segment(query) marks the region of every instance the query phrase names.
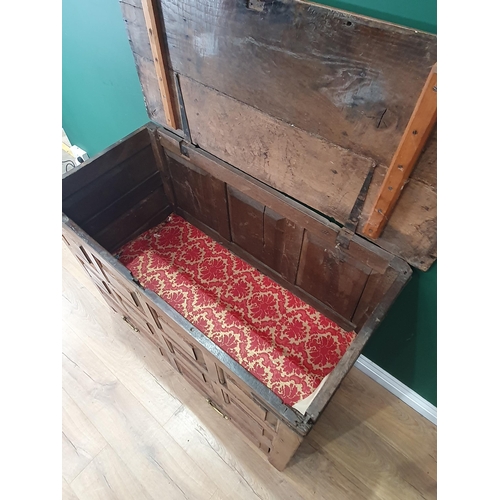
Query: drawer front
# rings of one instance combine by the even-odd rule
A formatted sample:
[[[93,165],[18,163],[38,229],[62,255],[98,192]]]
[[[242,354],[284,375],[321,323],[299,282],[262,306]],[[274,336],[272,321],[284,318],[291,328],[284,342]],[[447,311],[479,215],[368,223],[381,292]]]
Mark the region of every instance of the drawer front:
[[[209,377],[195,366],[185,359],[181,357],[176,357],[174,361],[177,369],[184,377],[187,380],[204,395],[210,398],[217,397],[216,389]]]
[[[146,338],[149,340],[157,347],[166,349],[166,346],[161,336],[148,321],[145,320],[131,311],[127,311],[126,313],[122,315],[122,318],[132,329],[137,330]]]
[[[158,315],[160,325],[164,336],[171,341],[174,349],[174,353],[179,353],[200,365],[201,368],[207,369],[206,362],[202,353],[198,347],[194,345],[194,342],[189,342],[185,335],[179,334],[178,329],[174,329],[165,321],[164,316]]]
[[[226,373],[226,378],[227,390],[239,401],[241,405],[245,407],[246,411],[259,421],[265,427],[271,432],[276,431],[278,422],[278,419],[275,414],[265,407],[265,405],[250,389],[243,381]]]
[[[252,413],[250,413],[245,405],[244,405],[228,391],[223,391],[223,396],[224,400],[223,409],[239,430],[262,451],[267,454],[270,450],[272,446],[272,442],[274,438],[274,434],[262,425],[262,422],[255,419]]]
[[[143,304],[139,297],[139,292],[133,286],[133,284],[111,272],[108,268],[107,273],[109,285],[110,285],[115,293],[123,303],[125,307],[147,317],[147,314]]]

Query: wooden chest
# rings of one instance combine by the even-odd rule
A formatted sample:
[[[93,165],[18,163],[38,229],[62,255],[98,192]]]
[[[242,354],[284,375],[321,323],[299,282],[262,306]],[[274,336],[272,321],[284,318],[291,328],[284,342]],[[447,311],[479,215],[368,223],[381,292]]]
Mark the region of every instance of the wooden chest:
[[[230,419],[276,468],[283,469],[322,412],[411,274],[410,264],[426,271],[436,258],[435,119],[435,37],[325,7],[294,1],[226,0],[204,3],[195,0],[131,1],[121,2],[149,114],[153,121],[63,177],[63,240],[90,276],[113,311],[156,346],[159,353],[197,389],[222,418]]]

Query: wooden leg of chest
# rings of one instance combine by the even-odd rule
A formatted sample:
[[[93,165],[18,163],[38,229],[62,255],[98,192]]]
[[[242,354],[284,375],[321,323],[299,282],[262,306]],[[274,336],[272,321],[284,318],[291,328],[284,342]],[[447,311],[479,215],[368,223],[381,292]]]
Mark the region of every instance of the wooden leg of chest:
[[[282,422],[279,422],[277,431],[277,435],[273,441],[273,445],[269,454],[268,460],[274,467],[280,471],[283,471],[291,458],[303,440],[303,437],[296,433],[289,427]]]

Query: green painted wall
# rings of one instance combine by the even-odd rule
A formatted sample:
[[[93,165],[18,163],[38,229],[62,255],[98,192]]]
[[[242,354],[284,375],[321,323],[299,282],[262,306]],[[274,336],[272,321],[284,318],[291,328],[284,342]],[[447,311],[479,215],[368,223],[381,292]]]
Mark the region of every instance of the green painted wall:
[[[437,263],[426,273],[414,269],[414,274],[380,326],[373,335],[364,350],[363,354],[437,407]]]
[[[138,78],[118,0],[63,0],[62,15],[62,124],[71,142],[84,149],[91,157],[149,121],[146,111]]]
[[[141,90],[117,0],[63,0],[63,125],[70,140],[85,149],[91,157],[148,121]],[[413,277],[365,348],[363,354],[410,387],[433,404],[437,405],[436,386],[437,356],[437,264],[426,273],[415,270]],[[359,0],[348,2],[321,0],[325,4],[430,32],[436,33],[436,0],[403,1],[389,0]]]

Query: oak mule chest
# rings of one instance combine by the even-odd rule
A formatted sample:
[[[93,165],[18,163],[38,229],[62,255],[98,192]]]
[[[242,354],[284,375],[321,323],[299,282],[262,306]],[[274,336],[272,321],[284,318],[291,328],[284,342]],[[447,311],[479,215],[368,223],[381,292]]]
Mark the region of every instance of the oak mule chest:
[[[86,270],[112,310],[156,347],[159,353],[199,391],[221,416],[229,420],[281,471],[322,412],[412,273],[410,264],[426,271],[436,258],[436,190],[435,75],[436,41],[434,36],[314,4],[296,1],[222,0],[205,3],[194,0],[126,0],[121,5],[151,122],[62,177],[63,240]]]

